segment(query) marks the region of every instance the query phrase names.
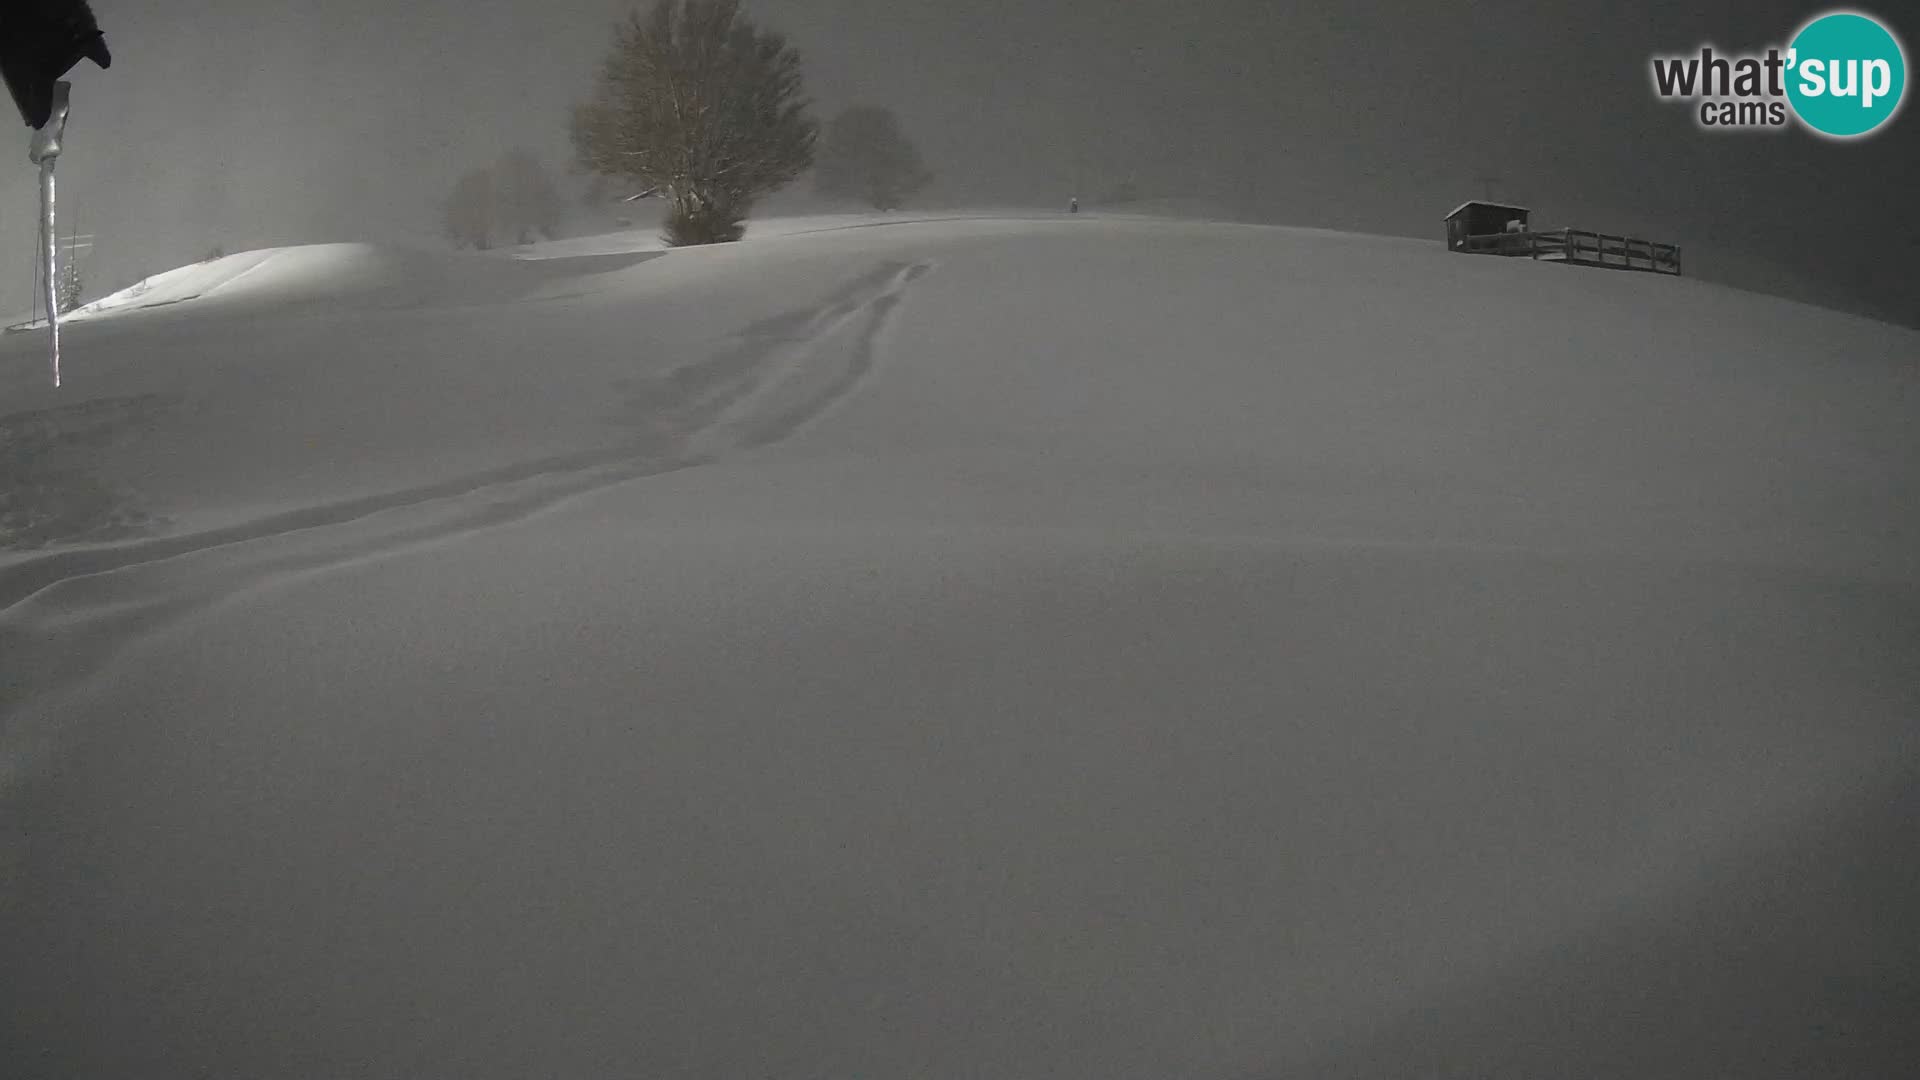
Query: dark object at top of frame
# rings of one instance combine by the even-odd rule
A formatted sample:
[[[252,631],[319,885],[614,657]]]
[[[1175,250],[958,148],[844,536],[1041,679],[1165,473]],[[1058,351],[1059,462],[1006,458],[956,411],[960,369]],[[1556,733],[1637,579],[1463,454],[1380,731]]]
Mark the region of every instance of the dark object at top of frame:
[[[0,72],[27,126],[39,130],[49,121],[52,110],[54,85],[82,59],[90,59],[103,69],[111,65],[111,55],[103,35],[86,0],[9,0],[0,12]]]

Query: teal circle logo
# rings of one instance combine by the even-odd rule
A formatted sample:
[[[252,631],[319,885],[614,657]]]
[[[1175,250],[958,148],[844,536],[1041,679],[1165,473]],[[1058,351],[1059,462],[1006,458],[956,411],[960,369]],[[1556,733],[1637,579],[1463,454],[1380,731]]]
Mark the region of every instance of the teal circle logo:
[[[1790,46],[1787,94],[1793,108],[1803,123],[1818,133],[1835,138],[1851,138],[1866,135],[1888,122],[1900,109],[1906,90],[1906,59],[1900,43],[1886,26],[1869,16],[1851,12],[1837,12],[1818,17],[1803,27]]]

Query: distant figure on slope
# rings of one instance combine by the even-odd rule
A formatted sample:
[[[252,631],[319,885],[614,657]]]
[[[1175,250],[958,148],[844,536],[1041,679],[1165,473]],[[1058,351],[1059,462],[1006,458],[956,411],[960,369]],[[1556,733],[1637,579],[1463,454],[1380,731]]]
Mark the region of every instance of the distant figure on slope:
[[[1079,203],[1076,195],[1070,198],[1069,207],[1069,212],[1077,214],[1079,209]]]

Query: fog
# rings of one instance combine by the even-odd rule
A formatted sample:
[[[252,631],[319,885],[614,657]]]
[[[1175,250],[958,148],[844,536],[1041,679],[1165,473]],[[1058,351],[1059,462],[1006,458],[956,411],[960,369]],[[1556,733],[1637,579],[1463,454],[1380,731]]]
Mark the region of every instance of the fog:
[[[895,212],[823,199],[803,175],[735,234],[736,170],[793,176],[808,132],[791,118],[650,141],[643,108],[587,125],[598,161],[681,153],[715,167],[702,185],[672,185],[674,238],[583,204],[567,131],[621,8],[608,0],[239,0],[174,5],[98,0],[115,64],[77,69],[61,181],[63,226],[91,237],[89,292],[146,281],[67,315],[56,382],[43,333],[0,335],[0,1078],[612,1077],[911,1078],[1670,1080],[1920,1076],[1920,876],[1914,872],[1920,766],[1920,335],[1910,115],[1866,142],[1705,133],[1648,85],[1651,53],[1777,44],[1804,11],[1572,6],[749,0],[751,17],[791,34],[821,120],[856,102],[890,107],[938,179]],[[1560,224],[1685,244],[1686,276],[1564,257],[1468,257],[1440,243],[1442,215],[1488,190]],[[522,147],[564,178],[573,215],[554,238],[515,185],[476,178],[474,254],[441,237],[443,200],[460,179]],[[25,311],[35,194],[23,138],[0,195],[0,302]],[[742,95],[679,95],[674,109],[740,121]],[[776,49],[758,89],[790,87]]]
[[[1060,206],[1072,193],[1092,201],[1122,182],[1226,217],[1430,237],[1453,204],[1488,192],[1531,205],[1548,222],[1654,236],[1686,245],[1689,272],[1910,324],[1920,323],[1920,219],[1910,192],[1920,144],[1908,124],[1851,146],[1791,132],[1708,136],[1648,90],[1647,58],[1709,42],[1730,50],[1778,44],[1808,14],[1799,4],[1675,5],[1642,0],[1600,7],[1508,2],[1439,5],[1378,0],[1313,8],[1257,2],[756,0],[748,13],[789,36],[802,52],[817,116],[860,102],[893,107],[939,177],[922,204]],[[524,145],[557,170],[568,164],[567,108],[584,94],[622,0],[202,0],[186,5],[100,0],[93,5],[116,56],[111,71],[78,70],[69,149],[60,164],[66,227],[97,238],[85,265],[89,296],[206,255],[285,243],[360,239],[438,245],[438,205],[459,173]],[[22,128],[17,161],[0,170],[0,261],[0,311],[27,309],[35,199]]]

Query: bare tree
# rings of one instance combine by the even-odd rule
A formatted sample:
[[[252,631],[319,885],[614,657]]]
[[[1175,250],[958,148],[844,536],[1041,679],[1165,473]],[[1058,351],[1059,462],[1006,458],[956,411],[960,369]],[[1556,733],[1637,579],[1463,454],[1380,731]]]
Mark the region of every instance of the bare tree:
[[[665,240],[678,246],[738,240],[754,200],[795,178],[811,165],[816,129],[803,100],[799,57],[781,35],[759,30],[740,14],[738,0],[658,0],[647,14],[637,11],[616,27],[613,46],[602,67],[591,99],[573,110],[572,137],[582,167],[659,192],[669,203]]]
[[[463,175],[455,185],[444,209],[444,224],[447,237],[457,247],[473,247],[482,251],[491,247],[495,223],[494,179],[490,170],[478,169]]]
[[[495,221],[505,232],[517,236],[517,243],[530,243],[535,235],[550,239],[557,238],[562,212],[562,198],[550,175],[534,155],[523,149],[515,149],[504,155],[494,168],[492,187]]]
[[[932,180],[916,148],[905,136],[892,110],[873,106],[855,106],[842,111],[828,127],[818,156],[815,178],[817,191],[824,195],[860,199],[881,210],[893,210]]]

